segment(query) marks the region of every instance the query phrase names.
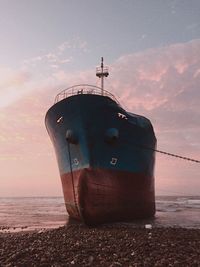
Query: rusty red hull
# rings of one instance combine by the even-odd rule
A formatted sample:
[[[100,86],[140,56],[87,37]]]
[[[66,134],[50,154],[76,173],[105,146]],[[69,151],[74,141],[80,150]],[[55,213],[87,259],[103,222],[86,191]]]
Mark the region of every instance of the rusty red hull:
[[[61,175],[63,189],[66,207],[70,217],[83,221],[88,225],[94,225],[106,222],[123,221],[128,221],[141,218],[152,217],[155,213],[154,181],[152,178],[142,174],[136,173],[131,173],[124,171],[106,170],[85,168],[85,169],[74,171],[73,174],[69,173]]]

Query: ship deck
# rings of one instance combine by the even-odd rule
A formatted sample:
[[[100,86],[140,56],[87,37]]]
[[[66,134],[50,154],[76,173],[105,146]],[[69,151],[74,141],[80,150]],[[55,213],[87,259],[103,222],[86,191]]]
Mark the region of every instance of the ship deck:
[[[67,98],[75,95],[79,95],[83,94],[107,96],[108,97],[115,101],[119,106],[120,104],[119,102],[113,94],[106,90],[102,90],[102,88],[93,85],[85,84],[78,84],[80,85],[75,85],[65,89],[56,95],[54,103],[55,104]]]

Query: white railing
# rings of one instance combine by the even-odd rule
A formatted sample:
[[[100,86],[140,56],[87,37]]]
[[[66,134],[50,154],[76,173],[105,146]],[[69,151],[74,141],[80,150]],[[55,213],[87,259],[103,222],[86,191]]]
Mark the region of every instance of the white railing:
[[[58,94],[56,95],[55,99],[55,103],[57,103],[62,100],[74,95],[85,94],[102,95],[102,89],[99,87],[91,85],[85,84],[79,84],[81,85],[76,85],[68,88],[62,91]],[[113,100],[118,104],[120,105],[120,104],[117,100],[114,95],[109,92],[105,90],[103,90],[103,96],[107,96]]]

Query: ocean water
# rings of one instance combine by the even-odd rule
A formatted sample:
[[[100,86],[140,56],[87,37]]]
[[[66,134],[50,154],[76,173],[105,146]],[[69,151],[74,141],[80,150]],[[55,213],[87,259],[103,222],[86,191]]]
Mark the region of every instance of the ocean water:
[[[21,197],[19,198],[0,198],[0,232],[4,232],[8,231],[12,232],[38,229],[55,228],[65,225],[68,221],[68,218],[64,203],[63,197]],[[131,226],[143,226],[151,224],[152,227],[179,227],[200,229],[200,197],[190,196],[161,196],[156,198],[156,215],[154,219],[127,223]]]
[[[68,219],[68,218],[64,203],[64,199],[61,197],[17,197],[13,198],[0,198],[0,232],[6,232],[7,230],[12,231],[27,230],[31,230],[47,228],[56,228],[65,225]]]

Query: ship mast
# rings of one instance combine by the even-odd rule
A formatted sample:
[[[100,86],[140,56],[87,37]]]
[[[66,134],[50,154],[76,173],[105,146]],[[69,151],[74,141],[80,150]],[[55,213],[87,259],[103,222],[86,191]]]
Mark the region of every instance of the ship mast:
[[[104,77],[108,77],[109,73],[108,71],[108,67],[104,67],[103,58],[102,56],[101,58],[101,66],[96,68],[96,76],[100,78],[101,80],[101,95],[104,95]]]

